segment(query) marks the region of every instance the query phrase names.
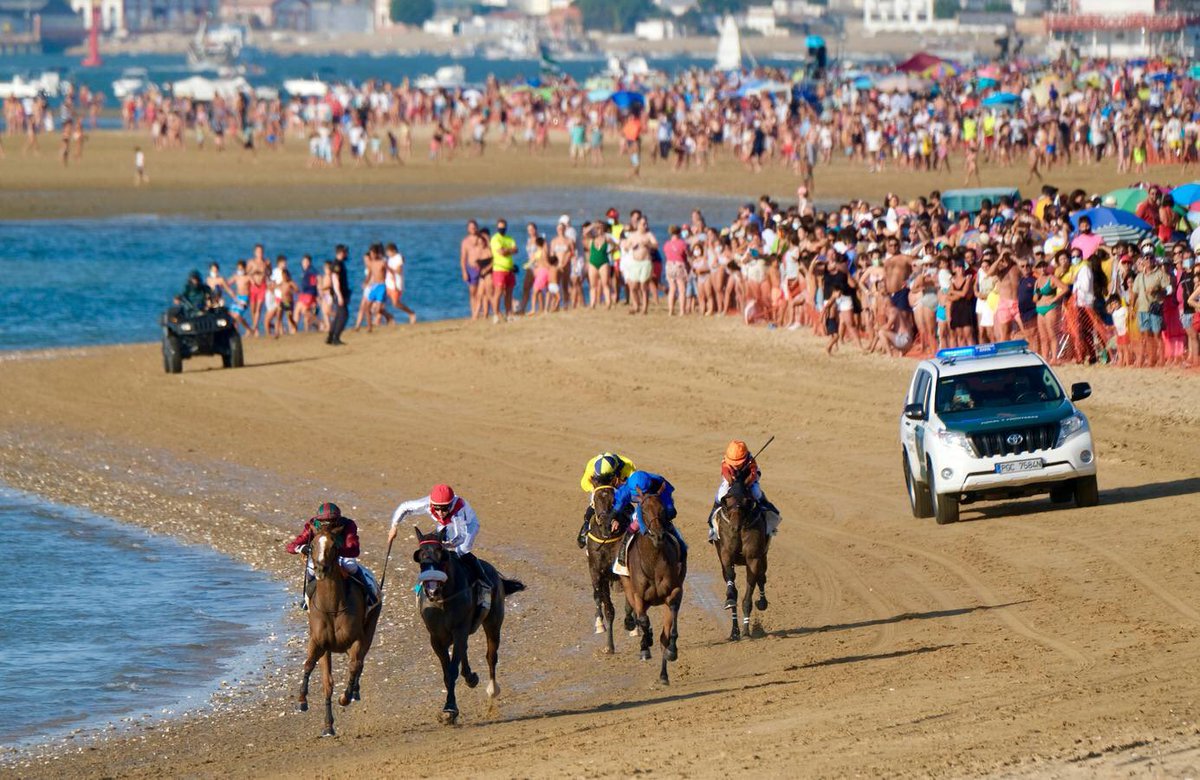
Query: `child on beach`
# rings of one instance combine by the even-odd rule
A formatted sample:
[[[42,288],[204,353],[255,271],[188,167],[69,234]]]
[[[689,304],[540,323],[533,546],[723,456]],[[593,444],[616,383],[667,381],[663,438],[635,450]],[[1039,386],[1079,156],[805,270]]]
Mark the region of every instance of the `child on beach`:
[[[145,170],[145,157],[143,152],[140,147],[135,147],[134,164],[135,162],[135,186],[139,186],[150,183]]]
[[[1112,318],[1113,329],[1115,334],[1114,339],[1109,342],[1107,349],[1112,364],[1117,365],[1125,364],[1124,356],[1128,349],[1129,340],[1128,331],[1128,310],[1123,304],[1119,295],[1113,294],[1107,298],[1106,307]]]
[[[545,313],[548,309],[548,305],[550,298],[551,276],[555,269],[546,250],[546,242],[544,237],[539,235],[534,240],[534,248],[531,259],[533,274],[533,305],[529,313],[541,312]],[[557,301],[558,295],[558,285],[554,284],[553,298]]]

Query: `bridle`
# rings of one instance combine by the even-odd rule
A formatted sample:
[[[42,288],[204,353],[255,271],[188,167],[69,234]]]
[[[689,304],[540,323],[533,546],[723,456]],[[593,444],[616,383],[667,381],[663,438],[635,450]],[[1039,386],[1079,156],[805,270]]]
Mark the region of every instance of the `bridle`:
[[[467,593],[469,589],[460,587],[452,595],[433,597],[424,586],[425,580],[420,579],[421,574],[428,572],[438,572],[448,580],[448,573],[439,567],[432,561],[421,562],[421,568],[418,574],[418,582],[416,590],[419,598],[423,598],[430,603],[440,607]],[[419,550],[427,546],[434,546],[441,547],[442,541],[435,536],[430,538],[424,538],[419,541]]]
[[[347,599],[343,598],[341,608],[334,610],[330,610],[316,607],[314,599],[309,599],[309,609],[327,615],[334,616],[350,611],[347,603]],[[318,566],[317,562],[314,557],[316,549],[314,544],[310,544],[308,555],[309,564],[312,568],[315,576]],[[339,575],[335,575],[335,579],[344,581],[345,577],[340,574],[340,564],[335,563],[333,564],[323,564],[321,568],[329,568],[331,572],[335,569],[339,571]],[[323,531],[319,534],[329,539],[331,544],[333,541],[333,534],[327,531]],[[336,555],[336,547],[332,553]]]
[[[593,488],[589,501],[589,505],[593,511],[593,516],[592,520],[589,524],[589,529],[587,533],[587,538],[596,543],[602,545],[614,544],[622,538],[622,534],[618,534],[614,536],[600,536],[596,534],[591,530],[590,525],[599,515],[596,505],[596,495],[602,491],[608,491],[615,494],[616,488],[611,485],[601,485]]]

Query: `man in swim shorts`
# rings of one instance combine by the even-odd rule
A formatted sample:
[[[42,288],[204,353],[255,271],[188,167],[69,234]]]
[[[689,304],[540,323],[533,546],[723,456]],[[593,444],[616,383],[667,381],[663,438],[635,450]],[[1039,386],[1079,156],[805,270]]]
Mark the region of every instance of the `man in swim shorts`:
[[[1007,251],[1002,253],[992,266],[992,275],[997,281],[995,288],[999,297],[997,308],[994,315],[993,340],[997,342],[1006,341],[1019,326],[1020,316],[1017,288],[1020,280],[1020,272],[1011,254]]]
[[[249,325],[244,318],[249,308],[249,298],[250,280],[246,272],[246,264],[245,260],[239,260],[236,265],[236,272],[226,282],[226,288],[231,292],[231,300],[229,304],[229,310],[236,323],[244,329],[249,331]]]
[[[380,245],[372,245],[364,258],[367,271],[366,298],[369,303],[369,314],[367,323],[368,333],[372,332],[375,325],[380,324],[382,320],[391,321],[391,316],[386,309],[386,284],[387,264]]]
[[[495,235],[491,237],[490,244],[492,259],[493,304],[495,313],[493,321],[499,323],[502,310],[506,320],[512,318],[513,295],[516,281],[514,258],[518,249],[515,240],[507,234],[507,221],[501,218],[497,223]]]
[[[478,223],[472,219],[467,222],[466,235],[460,243],[460,269],[463,282],[468,285],[469,301],[473,319],[475,316],[477,300],[479,293],[479,283],[480,277],[478,265],[473,259],[478,241]]]

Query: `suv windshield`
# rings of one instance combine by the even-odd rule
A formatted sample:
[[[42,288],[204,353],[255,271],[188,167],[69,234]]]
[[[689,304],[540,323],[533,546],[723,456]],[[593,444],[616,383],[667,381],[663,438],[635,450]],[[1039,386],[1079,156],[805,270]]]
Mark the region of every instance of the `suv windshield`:
[[[1042,403],[1062,401],[1064,395],[1061,387],[1048,367],[1042,366],[1024,366],[940,378],[937,383],[935,399],[935,409],[938,414],[942,414],[975,410],[987,410]]]

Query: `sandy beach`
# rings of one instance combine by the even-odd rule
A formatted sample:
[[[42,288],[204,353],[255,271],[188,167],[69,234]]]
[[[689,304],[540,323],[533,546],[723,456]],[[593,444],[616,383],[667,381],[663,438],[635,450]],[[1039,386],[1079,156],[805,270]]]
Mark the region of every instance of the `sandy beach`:
[[[0,213],[4,219],[39,219],[152,215],[221,219],[351,219],[365,214],[373,218],[402,217],[422,213],[422,207],[530,189],[614,188],[631,191],[618,206],[649,208],[653,220],[652,197],[655,192],[698,193],[752,200],[765,193],[786,203],[794,200],[799,178],[781,166],[770,166],[756,175],[726,152],[710,168],[675,171],[666,163],[644,164],[639,179],[629,179],[629,162],[618,154],[615,140],[607,141],[603,168],[572,167],[567,158],[565,134],[553,132],[548,153],[530,156],[523,148],[501,149],[490,147],[483,157],[460,155],[447,162],[430,162],[426,156],[429,128],[414,130],[414,156],[403,166],[309,168],[307,144],[291,137],[282,149],[251,154],[232,148],[222,152],[189,148],[183,151],[152,150],[148,132],[101,131],[90,133],[83,159],[63,168],[56,157],[56,138],[43,137],[41,155],[22,154],[23,138],[3,137],[7,156],[0,161]],[[907,199],[964,186],[958,158],[953,173],[908,171],[891,165],[879,174],[869,174],[863,164],[835,157],[833,164],[817,166],[814,197],[823,204],[864,197],[878,203],[888,191]],[[1081,187],[1089,196],[1138,181],[1136,174],[1117,175],[1111,160],[1099,165],[1075,165],[1043,171],[1046,180],[1065,192]],[[1023,163],[1007,168],[982,164],[982,186],[1019,186],[1025,196],[1037,195],[1041,184],[1021,185],[1026,173]],[[1177,165],[1155,166],[1151,178],[1160,182],[1184,182],[1193,177]],[[134,187],[134,148],[146,149],[149,186]]]
[[[436,724],[441,679],[412,605],[408,538],[393,554],[386,608],[363,682],[364,702],[337,713],[339,738],[320,741],[320,715],[294,711],[299,668],[271,662],[256,690],[221,716],[172,721],[59,751],[54,757],[11,756],[0,772],[22,777],[321,776],[721,776],[741,771],[770,775],[957,776],[1185,775],[1196,771],[1200,590],[1195,574],[1195,430],[1200,389],[1193,373],[1067,367],[1062,381],[1091,381],[1096,393],[1086,403],[1099,453],[1101,505],[1095,510],[1054,509],[1046,499],[969,507],[961,524],[943,527],[910,517],[898,463],[896,417],[914,362],[843,354],[827,360],[816,340],[794,333],[747,328],[732,320],[668,320],[659,309],[645,319],[614,313],[574,312],[495,326],[454,321],[348,336],[349,348],[332,352],[317,337],[247,343],[247,369],[223,372],[216,359],[191,361],[181,376],[165,376],[156,344],[5,356],[0,369],[0,481],[218,549],[298,585],[299,564],[281,545],[320,500],[334,499],[361,525],[367,565],[379,567],[391,508],[449,479],[482,516],[478,552],[530,587],[511,601],[498,674],[505,693],[491,712],[482,689],[459,692],[463,726],[449,731]],[[604,657],[594,633],[585,559],[572,541],[586,500],[577,479],[587,458],[612,447],[671,477],[692,556],[671,688],[655,687],[656,664],[638,663],[632,638],[619,637],[617,657]],[[754,442],[778,437],[763,459],[766,483],[785,520],[772,549],[763,637],[728,644],[718,567],[702,533],[724,443],[734,434]]]

